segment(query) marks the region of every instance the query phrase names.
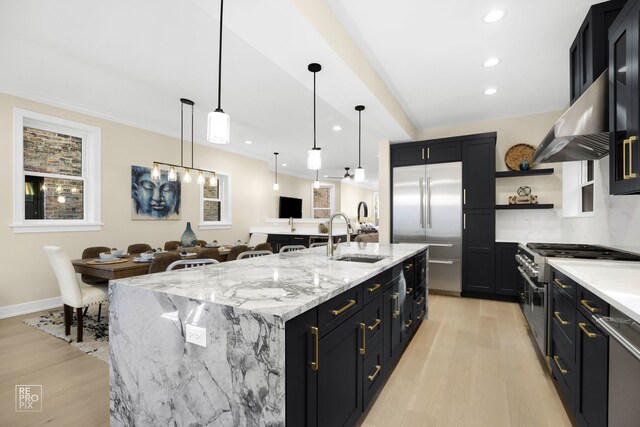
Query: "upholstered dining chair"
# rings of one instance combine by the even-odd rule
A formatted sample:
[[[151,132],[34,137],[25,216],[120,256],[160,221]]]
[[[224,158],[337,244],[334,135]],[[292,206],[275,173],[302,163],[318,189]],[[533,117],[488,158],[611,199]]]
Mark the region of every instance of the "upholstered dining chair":
[[[231,248],[227,257],[227,261],[231,261],[236,260],[241,253],[244,252],[248,251],[248,246],[246,245],[239,245]]]
[[[143,243],[136,243],[138,244],[133,244],[128,246],[127,252],[130,254],[138,254],[146,252],[152,249],[152,248],[149,244]]]
[[[82,259],[94,258],[98,258],[100,253],[108,252],[112,249],[108,247],[96,246],[94,247],[90,247],[83,250],[82,255]],[[101,278],[84,274],[82,274],[81,277],[82,282],[91,285],[108,285],[108,280]]]
[[[172,263],[167,267],[166,271],[170,271],[174,270],[178,268],[187,269],[208,265],[219,264],[219,261],[212,259],[192,259],[190,260],[177,260]]]
[[[266,243],[260,243],[256,245],[255,246],[253,249],[255,251],[261,251],[265,250],[273,252],[272,244],[264,242]]]
[[[307,249],[304,245],[284,245],[286,246],[282,246],[279,252],[279,253],[283,253],[297,251]]]
[[[174,262],[182,259],[181,254],[174,252],[158,254],[154,255],[154,258],[149,267],[148,274],[162,272],[166,271],[168,266]]]
[[[262,243],[266,243],[268,239],[268,234],[262,233],[252,233],[249,241],[248,246],[253,247],[257,245]]]
[[[64,313],[65,335],[70,335],[70,331],[73,315],[73,311],[75,308],[77,320],[77,342],[83,342],[83,308],[92,305],[99,304],[99,310],[101,310],[101,304],[108,301],[107,289],[107,285],[87,285],[79,281],[75,272],[69,256],[61,247],[51,246],[45,246],[44,250],[50,262],[59,285],[62,300],[64,308]]]
[[[196,250],[198,260],[199,259],[213,259],[219,262],[222,262],[222,258],[219,252],[219,248],[200,248]]]
[[[242,259],[260,257],[268,255],[273,255],[272,251],[262,250],[258,251],[254,250],[255,251],[245,251],[238,255],[237,260],[241,260]]]
[[[177,250],[183,244],[179,241],[166,241],[164,245],[164,250],[166,251],[170,251]]]

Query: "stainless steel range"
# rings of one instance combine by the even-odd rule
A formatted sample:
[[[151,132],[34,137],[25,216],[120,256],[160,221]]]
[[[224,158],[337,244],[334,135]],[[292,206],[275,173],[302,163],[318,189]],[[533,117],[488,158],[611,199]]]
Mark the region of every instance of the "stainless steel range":
[[[521,276],[518,285],[518,293],[521,307],[534,337],[543,355],[547,356],[550,345],[550,339],[548,331],[549,316],[548,309],[550,305],[550,291],[548,283],[551,276],[551,268],[548,263],[548,259],[553,257],[628,261],[640,261],[640,256],[602,246],[579,244],[529,243],[525,245],[519,245],[516,260],[519,265],[518,269]]]

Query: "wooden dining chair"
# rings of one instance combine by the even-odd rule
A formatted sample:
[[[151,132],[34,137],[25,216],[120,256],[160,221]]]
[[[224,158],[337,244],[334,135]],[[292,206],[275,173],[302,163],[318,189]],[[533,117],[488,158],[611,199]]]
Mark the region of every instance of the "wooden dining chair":
[[[268,234],[264,233],[252,233],[249,241],[248,246],[253,247],[254,247],[259,244],[266,243],[268,239]]]
[[[245,251],[238,255],[237,260],[240,260],[248,258],[253,258],[265,256],[269,255],[273,255],[273,252],[265,250],[261,250],[259,251],[254,250],[252,251]]]
[[[164,245],[164,250],[167,251],[173,251],[178,249],[183,244],[179,241],[166,241]]]
[[[151,250],[152,248],[149,244],[143,243],[139,243],[135,244],[129,245],[127,251],[130,255],[143,253]]]
[[[284,253],[302,250],[306,249],[308,248],[303,245],[284,245],[286,246],[282,246],[279,252],[280,253]]]
[[[112,249],[108,247],[97,246],[95,247],[90,247],[83,250],[82,255],[82,259],[94,258],[98,258],[100,253],[108,252]],[[84,274],[82,274],[81,277],[82,282],[91,285],[108,285],[108,280],[101,278]]]
[[[236,260],[241,253],[249,250],[247,245],[239,245],[231,248],[227,257],[227,261],[231,261]]]
[[[265,250],[273,252],[273,249],[271,244],[269,243],[258,243],[253,249],[254,251],[258,251]]]
[[[192,259],[190,260],[179,260],[175,261],[167,267],[166,271],[170,271],[174,270],[178,268],[187,269],[208,265],[219,264],[218,260],[210,259]]]
[[[204,248],[208,243],[207,241],[203,240],[196,240],[196,244],[194,245]]]
[[[83,342],[83,308],[92,305],[99,304],[99,311],[101,308],[101,304],[108,301],[107,289],[107,285],[87,285],[79,281],[72,264],[69,256],[61,247],[51,246],[47,246],[43,248],[50,262],[59,285],[64,311],[64,315],[65,335],[69,337],[71,325],[73,318],[73,311],[75,308],[77,320],[77,342]]]
[[[168,266],[174,262],[182,259],[181,254],[174,252],[167,253],[157,254],[154,257],[154,258],[149,267],[149,274],[155,273],[162,272],[166,271]]]
[[[213,259],[219,262],[222,262],[222,257],[219,252],[219,248],[200,248],[196,250],[196,251],[198,259]]]

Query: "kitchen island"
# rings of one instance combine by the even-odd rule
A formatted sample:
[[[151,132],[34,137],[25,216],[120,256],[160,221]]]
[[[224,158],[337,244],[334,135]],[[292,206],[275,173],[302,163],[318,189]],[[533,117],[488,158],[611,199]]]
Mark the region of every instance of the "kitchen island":
[[[149,275],[110,283],[110,401],[111,425],[216,425],[227,426],[264,425],[274,426],[334,423],[355,424],[387,374],[392,370],[413,333],[427,314],[427,246],[420,244],[351,244],[341,244],[331,260],[321,248],[244,260],[195,269]],[[191,325],[204,329],[206,347],[187,342]],[[351,262],[337,259],[352,254]],[[367,262],[357,262],[359,258],[368,257]],[[343,385],[335,389],[337,380]]]

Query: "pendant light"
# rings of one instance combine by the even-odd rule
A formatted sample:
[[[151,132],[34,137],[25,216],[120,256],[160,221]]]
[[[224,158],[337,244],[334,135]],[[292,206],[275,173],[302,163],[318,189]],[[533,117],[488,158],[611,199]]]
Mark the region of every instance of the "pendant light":
[[[320,186],[319,175],[319,170],[316,170],[316,178],[313,184],[313,188],[315,189],[319,189],[321,185]]]
[[[218,180],[215,172],[212,172],[211,176],[210,177],[209,185],[212,187],[214,187],[218,186]]]
[[[278,170],[277,166],[278,162],[278,157],[279,153],[278,152],[274,152],[275,160],[275,181],[273,185],[273,189],[274,191],[278,191],[279,190],[278,177]]]
[[[222,43],[223,21],[223,6],[224,0],[220,0],[220,19],[219,42],[219,53],[218,76],[218,105],[216,109],[208,114],[207,140],[212,143],[219,144],[228,144],[230,141],[230,116],[223,111],[221,107],[221,81],[222,59]]]
[[[365,171],[363,167],[362,169],[361,162],[361,113],[366,108],[362,104],[355,107],[356,112],[358,110],[359,124],[358,149],[358,166],[355,170],[354,181],[360,183],[365,181]]]
[[[313,129],[314,131],[313,148],[307,151],[307,168],[311,170],[321,170],[321,150],[316,144],[316,73],[322,69],[321,65],[316,63],[312,63],[308,65],[308,70],[313,73],[313,91],[314,95],[313,104]]]

